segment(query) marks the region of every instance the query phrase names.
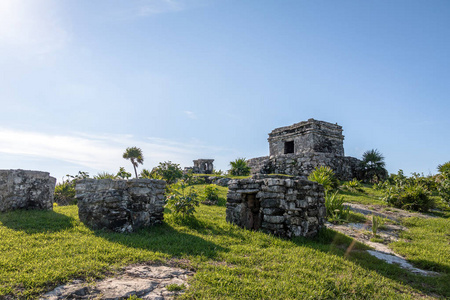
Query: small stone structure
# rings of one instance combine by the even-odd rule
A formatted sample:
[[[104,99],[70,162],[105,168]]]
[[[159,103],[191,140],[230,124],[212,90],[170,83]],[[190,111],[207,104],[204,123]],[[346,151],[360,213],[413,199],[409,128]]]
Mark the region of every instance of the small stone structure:
[[[246,161],[251,168],[251,174],[286,174],[296,176],[308,176],[317,166],[328,166],[332,168],[339,179],[344,180],[349,180],[360,177],[360,160],[352,157],[346,157],[344,154],[342,127],[336,124],[311,119],[288,126],[275,129],[270,133],[268,138],[270,151],[270,156],[254,158]]]
[[[79,217],[82,222],[93,229],[107,229],[118,232],[131,232],[141,228],[156,224],[160,224],[163,220],[164,202],[164,194],[166,182],[162,180],[146,179],[121,180],[103,179],[97,180],[95,179],[83,179],[76,182],[76,197],[78,201]]]
[[[53,205],[54,193],[56,182],[56,178],[49,176],[49,172],[22,170],[19,169],[15,170],[0,170],[0,212],[4,212],[19,209],[53,210]]]
[[[227,199],[226,220],[239,226],[245,228],[252,230],[260,230],[280,236],[289,238],[299,236],[315,236],[320,228],[323,227],[326,214],[324,195],[324,189],[320,184],[299,178],[292,178],[280,176],[257,175],[250,178],[230,181]]]
[[[214,161],[214,159],[199,159],[192,162],[194,162],[193,173],[204,174],[212,174],[214,169],[213,163]]]

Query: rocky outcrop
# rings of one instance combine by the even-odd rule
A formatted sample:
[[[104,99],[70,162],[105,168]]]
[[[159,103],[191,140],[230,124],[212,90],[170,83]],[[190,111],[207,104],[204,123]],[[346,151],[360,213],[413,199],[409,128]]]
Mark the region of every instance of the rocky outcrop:
[[[257,175],[252,178],[230,181],[227,199],[226,220],[241,227],[253,230],[259,230],[288,238],[299,236],[315,236],[320,228],[323,227],[326,212],[323,187],[317,183],[298,178],[292,178],[280,176],[271,176]]]
[[[89,227],[95,229],[106,229],[118,232],[131,232],[144,227],[162,223],[163,219],[164,203],[164,194],[166,182],[162,180],[146,179],[121,180],[103,179],[97,180],[95,179],[85,179],[77,181],[75,189],[78,201],[79,217],[81,221]]]
[[[22,170],[18,169],[19,170],[0,170],[0,212],[10,211],[20,209],[52,210],[53,206],[53,198],[56,182],[56,178],[50,176],[48,172]]]

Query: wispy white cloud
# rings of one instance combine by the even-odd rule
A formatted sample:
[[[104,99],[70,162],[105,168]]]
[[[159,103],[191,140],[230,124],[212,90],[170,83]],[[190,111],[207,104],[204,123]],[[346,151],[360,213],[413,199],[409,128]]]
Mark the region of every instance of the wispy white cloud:
[[[227,152],[233,152],[232,150],[219,147],[210,146],[197,140],[193,140],[186,142],[180,142],[167,139],[155,138],[138,139],[130,135],[112,135],[108,134],[100,135],[81,133],[73,133],[69,135],[54,135],[46,133],[26,131],[6,128],[0,128],[0,154],[7,155],[22,156],[26,158],[32,157],[65,162],[83,167],[100,171],[115,171],[121,166],[131,169],[122,157],[125,147],[136,146],[142,149],[144,156],[144,168],[152,168],[160,162],[170,160],[184,166],[192,166],[192,160],[201,157],[225,156]],[[61,169],[60,174],[64,175],[68,172]]]
[[[44,55],[60,49],[64,47],[70,39],[69,34],[62,25],[62,21],[58,16],[56,5],[52,1],[41,2],[18,0],[0,0],[0,45],[2,45],[3,51],[8,50],[8,54],[18,55],[27,57],[31,55]]]
[[[194,112],[190,111],[184,111],[184,112],[187,116],[188,118],[193,119],[197,119],[197,116]]]

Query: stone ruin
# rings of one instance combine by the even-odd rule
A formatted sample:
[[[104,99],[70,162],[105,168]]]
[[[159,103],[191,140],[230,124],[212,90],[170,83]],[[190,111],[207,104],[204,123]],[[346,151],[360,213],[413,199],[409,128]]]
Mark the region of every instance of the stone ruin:
[[[164,202],[164,195],[166,182],[162,180],[146,179],[119,180],[105,179],[84,179],[77,182],[75,187],[80,219],[84,224],[93,229],[106,229],[118,232],[132,232],[141,228],[157,224],[161,224],[163,220]]]
[[[198,160],[193,160],[194,166],[192,167],[187,167],[186,166],[185,171],[189,171],[192,170],[192,173],[199,174],[212,174],[214,169],[213,163],[214,161],[214,159],[196,159]]]
[[[302,236],[308,237],[315,236],[324,225],[326,212],[323,187],[317,183],[302,179],[270,175],[257,175],[250,178],[230,181],[227,197],[226,220],[239,226],[245,228],[252,230],[259,230],[279,236],[288,238]]]
[[[19,170],[0,170],[0,212],[13,211],[11,210],[24,209],[53,210],[53,205],[54,193],[56,182],[56,178],[50,176],[48,172],[23,170],[17,169]]]
[[[336,124],[311,119],[288,126],[275,129],[270,133],[268,138],[270,151],[270,156],[254,158],[247,161],[252,174],[285,174],[295,176],[308,176],[317,166],[328,166],[333,169],[337,177],[341,180],[351,180],[354,178],[360,178],[361,161],[356,158],[344,156],[344,153],[342,127]]]

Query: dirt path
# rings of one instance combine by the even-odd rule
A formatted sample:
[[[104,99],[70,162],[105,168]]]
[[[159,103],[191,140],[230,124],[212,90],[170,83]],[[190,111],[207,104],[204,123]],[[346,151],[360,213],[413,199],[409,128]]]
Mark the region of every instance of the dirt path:
[[[400,232],[408,229],[398,224],[387,224],[377,231],[378,238],[382,239],[384,242],[374,242],[370,240],[373,238],[370,220],[365,223],[356,223],[338,224],[326,223],[326,227],[334,230],[351,237],[360,242],[375,249],[373,250],[367,250],[368,253],[391,264],[393,263],[397,264],[401,267],[414,273],[426,276],[435,276],[439,273],[418,269],[411,265],[405,258],[391,250],[387,245],[392,242],[398,241]],[[389,207],[389,208],[379,205],[368,205],[349,203],[345,205],[355,212],[361,213],[365,215],[377,215],[395,222],[399,222],[401,218],[411,217],[432,218],[432,216],[419,213],[408,212],[403,210]]]

